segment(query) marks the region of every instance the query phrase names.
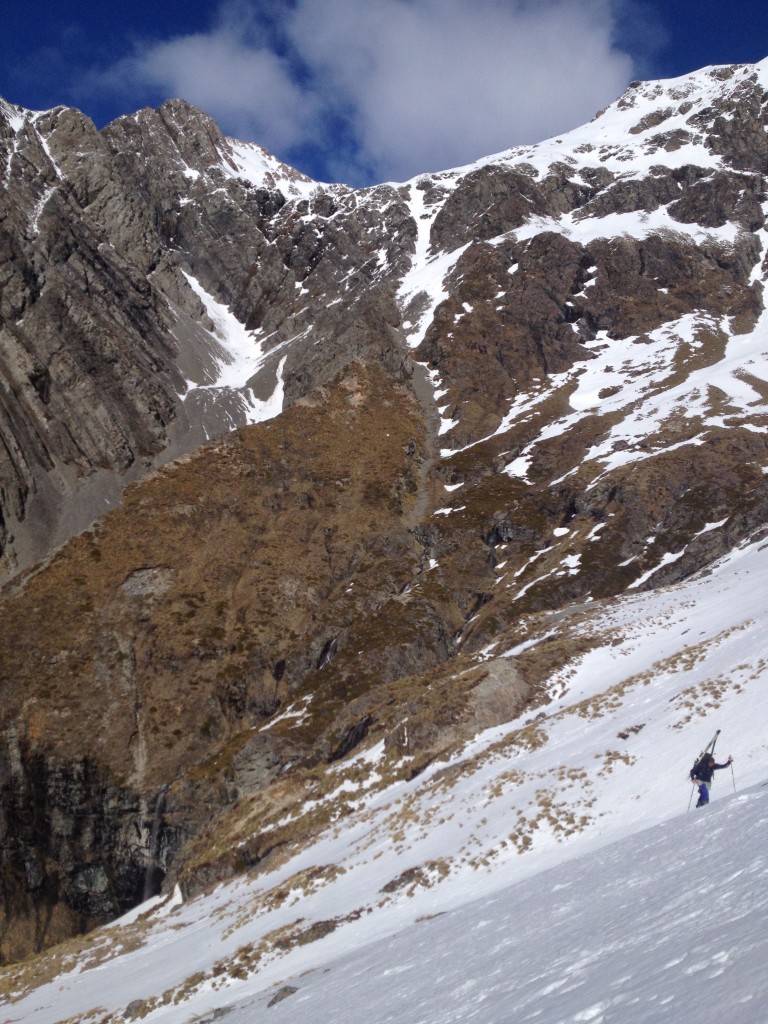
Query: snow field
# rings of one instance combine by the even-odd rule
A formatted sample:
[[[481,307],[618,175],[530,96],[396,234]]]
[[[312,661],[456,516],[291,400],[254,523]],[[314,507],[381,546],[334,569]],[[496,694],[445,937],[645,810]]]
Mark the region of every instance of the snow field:
[[[50,1024],[107,1004],[115,1014],[133,1001],[177,990],[179,1002],[156,1006],[144,1019],[176,1024],[221,1008],[262,1003],[287,981],[306,995],[271,1006],[269,1019],[313,1020],[319,1005],[343,1022],[364,1003],[373,1020],[524,1020],[626,1022],[661,1021],[672,1000],[687,1007],[695,987],[711,983],[731,1008],[738,1002],[730,979],[741,979],[755,1000],[764,982],[753,979],[763,936],[747,908],[747,889],[765,877],[765,857],[744,840],[747,824],[739,825],[738,844],[727,843],[728,829],[711,832],[723,815],[766,814],[765,661],[761,624],[768,613],[768,546],[755,541],[722,561],[713,571],[664,591],[644,593],[597,608],[585,624],[601,642],[553,681],[553,698],[542,719],[514,722],[479,735],[448,763],[435,763],[418,778],[376,791],[380,749],[358,755],[371,774],[357,792],[338,780],[353,810],[274,872],[239,879],[142,925],[102,929],[101,942],[139,946],[91,969],[74,959],[68,972],[8,1007],[15,1022]],[[716,728],[723,729],[717,756],[735,755],[734,774],[718,772],[709,809],[688,812],[687,770]],[[727,936],[714,946],[714,922],[726,929],[726,907],[695,911],[704,890],[728,869],[729,905],[742,907]],[[322,939],[275,948],[269,939],[284,929],[297,934],[325,922],[335,922]],[[703,842],[714,852],[725,846],[729,859],[719,871],[695,853]],[[227,965],[264,950],[240,980],[227,973]],[[641,906],[649,924],[636,937],[634,908]],[[323,986],[326,970],[338,996],[334,1005]],[[499,1016],[514,992],[515,1016]],[[691,948],[688,927],[706,926]],[[678,1009],[675,1020],[705,1022],[715,1017],[684,1017]],[[743,1024],[757,1024],[744,1002]],[[692,850],[680,846],[689,834]]]
[[[310,1024],[319,1012],[340,1024],[356,1024],[362,1009],[369,1024],[399,1021],[405,1024],[498,1024],[503,1021],[557,1024],[659,1024],[673,1019],[681,1024],[711,1024],[724,1018],[735,1024],[758,1024],[766,1019],[768,938],[763,927],[768,904],[768,860],[764,848],[764,832],[768,819],[768,788],[760,785],[707,811],[655,827],[437,917],[416,923],[397,935],[350,953],[292,981],[297,993],[269,1008],[268,1019],[276,1023]],[[233,1010],[231,1024],[246,1024],[275,997],[273,990]]]

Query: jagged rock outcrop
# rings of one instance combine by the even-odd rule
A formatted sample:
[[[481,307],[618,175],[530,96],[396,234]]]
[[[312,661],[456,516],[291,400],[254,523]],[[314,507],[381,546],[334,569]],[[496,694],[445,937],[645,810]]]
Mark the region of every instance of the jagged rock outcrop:
[[[293,812],[327,771],[341,772],[363,746],[381,743],[396,778],[417,772],[481,730],[533,706],[561,652],[506,657],[571,608],[683,579],[768,521],[764,284],[768,268],[768,64],[710,70],[667,83],[638,83],[590,124],[564,137],[448,172],[360,191],[310,182],[255,147],[224,138],[210,118],[177,100],[97,130],[83,115],[63,108],[37,115],[0,105],[0,438],[0,539],[7,582],[0,596],[0,842],[0,956],[15,957],[114,915],[161,886],[178,882],[188,892],[269,859],[296,841]]]
[[[320,188],[253,147],[234,148],[209,118],[179,100],[120,120],[100,132],[80,113],[63,108],[36,115],[0,107],[5,175],[0,214],[0,305],[3,462],[0,468],[0,554],[6,575],[35,562],[118,500],[123,485],[207,439],[250,421],[243,394],[248,389],[264,400],[276,390],[278,358],[267,359],[269,350],[286,349],[285,388],[290,402],[336,374],[352,358],[380,358],[392,367],[403,368],[403,355],[393,338],[398,320],[391,289],[366,289],[379,260],[370,258],[374,219],[357,197],[344,187]],[[248,329],[269,338],[262,363],[236,383],[215,386],[221,362],[229,360],[201,291],[230,308]],[[394,260],[407,260],[408,213],[389,188],[385,190],[399,224],[388,244]],[[334,349],[333,358],[315,359],[312,344],[290,345],[310,331]],[[307,304],[300,287],[313,273],[313,301]],[[246,176],[248,160],[254,161],[261,180],[255,185]],[[343,296],[338,310],[329,301],[344,277]]]

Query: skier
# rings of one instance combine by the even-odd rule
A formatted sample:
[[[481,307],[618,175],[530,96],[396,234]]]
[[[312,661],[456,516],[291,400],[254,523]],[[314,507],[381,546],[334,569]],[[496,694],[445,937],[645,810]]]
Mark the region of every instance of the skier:
[[[692,783],[698,786],[699,798],[695,807],[705,806],[709,801],[709,790],[715,770],[726,768],[732,764],[733,759],[730,755],[725,763],[717,764],[714,757],[711,753],[707,753],[697,762],[691,770],[690,776]]]

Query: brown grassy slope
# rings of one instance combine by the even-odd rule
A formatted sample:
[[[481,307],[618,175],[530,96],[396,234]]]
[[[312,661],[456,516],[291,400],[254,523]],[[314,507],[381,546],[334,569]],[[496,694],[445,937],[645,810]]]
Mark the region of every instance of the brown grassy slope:
[[[455,656],[455,637],[464,620],[471,577],[443,580],[428,567],[429,535],[422,518],[434,507],[425,413],[406,384],[374,366],[351,365],[335,382],[268,423],[240,431],[128,488],[123,505],[2,594],[0,641],[0,787],[10,829],[0,880],[0,956],[20,956],[108,919],[141,896],[147,870],[167,870],[175,858],[201,874],[191,889],[230,869],[204,839],[194,856],[179,856],[187,841],[228,808],[237,823],[237,803],[249,796],[248,831],[255,837],[247,859],[261,859],[260,827],[289,802],[294,812],[324,767],[367,738],[385,738],[396,762],[406,752],[419,766],[482,726],[510,718],[524,695],[516,680],[458,663],[443,674],[438,667]],[[38,865],[42,884],[16,901],[29,863]],[[410,720],[407,738],[400,730],[403,714]]]
[[[423,430],[418,407],[406,391],[379,370],[357,366],[314,404],[292,408],[278,421],[243,430],[128,490],[123,507],[65,547],[49,565],[4,597],[0,649],[3,724],[16,720],[26,742],[53,750],[62,758],[88,750],[126,781],[142,786],[162,785],[205,755],[213,742],[272,713],[331,652],[345,617],[368,610],[406,582],[419,554],[403,523],[414,497],[418,468],[423,455]],[[356,582],[357,594],[343,595],[352,577],[376,580],[371,590]]]

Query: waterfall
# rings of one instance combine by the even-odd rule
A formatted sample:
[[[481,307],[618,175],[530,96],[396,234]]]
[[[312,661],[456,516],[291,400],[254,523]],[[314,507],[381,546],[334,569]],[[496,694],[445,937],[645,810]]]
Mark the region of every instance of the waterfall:
[[[158,791],[155,803],[152,825],[149,833],[147,849],[147,864],[145,872],[142,903],[156,894],[164,872],[157,862],[158,846],[163,812],[165,805],[168,787],[166,784]]]

